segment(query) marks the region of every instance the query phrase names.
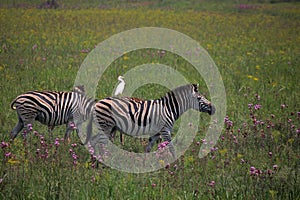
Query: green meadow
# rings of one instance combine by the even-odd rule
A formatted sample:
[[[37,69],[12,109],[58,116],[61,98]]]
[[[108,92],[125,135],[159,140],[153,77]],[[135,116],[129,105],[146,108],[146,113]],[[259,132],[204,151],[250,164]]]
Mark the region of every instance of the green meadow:
[[[296,2],[283,3],[276,1],[200,1],[111,1],[56,1],[59,5],[58,9],[45,8],[41,5],[44,1],[10,1],[0,0],[0,87],[1,91],[0,104],[0,199],[300,199],[300,65],[300,4]],[[65,126],[56,127],[50,137],[47,127],[37,122],[33,124],[33,128],[24,139],[21,132],[13,142],[9,137],[11,131],[17,122],[17,113],[10,108],[11,101],[21,93],[32,90],[44,90],[67,91],[72,90],[76,76],[81,64],[91,51],[101,42],[120,32],[140,27],[161,27],[178,31],[197,41],[209,54],[216,64],[222,77],[226,91],[227,111],[223,129],[217,143],[206,157],[199,159],[198,154],[200,146],[210,142],[204,140],[205,132],[208,128],[210,117],[204,113],[200,115],[199,128],[191,145],[185,154],[173,163],[167,164],[160,170],[149,173],[135,174],[118,171],[108,167],[95,160],[81,144],[74,131],[70,142],[63,141]],[[155,49],[142,49],[126,53],[114,61],[104,73],[97,85],[96,98],[100,99],[111,95],[117,83],[117,77],[142,64],[157,63],[169,66],[177,70],[191,83],[199,83],[201,92],[209,98],[208,90],[203,79],[187,61],[175,54]],[[160,98],[168,91],[165,87],[155,84],[147,84],[135,91],[134,96],[146,99]],[[117,145],[129,151],[143,152],[145,146],[140,140],[125,136],[125,146],[121,145],[118,139],[114,141]]]

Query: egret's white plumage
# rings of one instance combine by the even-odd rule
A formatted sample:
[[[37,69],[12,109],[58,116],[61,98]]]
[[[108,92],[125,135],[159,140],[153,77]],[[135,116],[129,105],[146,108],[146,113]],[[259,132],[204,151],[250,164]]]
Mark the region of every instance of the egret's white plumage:
[[[122,94],[125,87],[125,83],[124,79],[123,81],[124,77],[120,76],[118,78],[119,83],[114,93],[114,96],[118,96],[118,95]]]

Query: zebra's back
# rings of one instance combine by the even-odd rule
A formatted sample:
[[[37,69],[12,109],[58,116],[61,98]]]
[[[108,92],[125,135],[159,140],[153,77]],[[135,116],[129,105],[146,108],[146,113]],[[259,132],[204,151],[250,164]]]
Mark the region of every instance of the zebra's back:
[[[141,100],[131,99],[126,97],[122,98],[113,97],[109,97],[98,101],[95,105],[95,117],[97,120],[97,125],[102,129],[109,134],[116,128],[126,134],[133,136],[151,135],[159,132],[161,127],[157,122],[161,121],[159,117],[162,110],[162,105],[158,104],[156,100]]]
[[[11,104],[11,108],[17,111],[22,116],[24,121],[26,121],[34,117],[34,119],[44,124],[52,126],[61,125],[67,123],[66,116],[71,110],[70,105],[72,96],[73,96],[72,92],[64,92],[42,91],[29,91],[18,96]],[[60,115],[62,117],[56,117]]]

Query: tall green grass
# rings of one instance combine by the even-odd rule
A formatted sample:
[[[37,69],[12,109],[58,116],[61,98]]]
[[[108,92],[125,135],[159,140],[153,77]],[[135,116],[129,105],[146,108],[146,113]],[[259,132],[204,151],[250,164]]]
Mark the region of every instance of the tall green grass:
[[[300,199],[299,162],[300,97],[299,86],[299,4],[282,4],[278,5],[258,4],[252,7],[239,7],[230,3],[231,12],[219,8],[218,12],[193,10],[156,9],[158,7],[131,9],[59,9],[55,10],[14,8],[0,10],[1,35],[0,44],[0,86],[1,90],[0,113],[1,148],[0,183],[1,199],[146,199]],[[53,137],[48,136],[46,127],[36,122],[25,140],[20,136],[13,142],[9,142],[9,134],[17,121],[17,115],[10,107],[10,102],[19,94],[28,90],[71,90],[78,70],[85,57],[97,44],[116,33],[138,27],[148,26],[164,27],[179,31],[195,39],[207,50],[218,66],[226,89],[228,110],[228,117],[218,143],[207,157],[198,159],[199,145],[205,145],[204,132],[208,125],[208,117],[202,114],[199,124],[199,131],[191,146],[179,160],[156,172],[143,174],[128,174],[111,169],[95,161],[86,149],[78,145],[79,139],[74,135],[71,143],[63,142],[64,126],[54,129]],[[147,49],[129,53],[115,61],[104,74],[97,88],[97,98],[110,96],[119,76],[137,65],[148,63],[160,63],[174,67],[191,82],[198,82],[202,86],[201,92],[208,93],[201,77],[195,73],[190,64],[176,55],[169,53],[162,57],[154,50]],[[135,96],[142,98],[157,98],[165,94],[166,89],[157,85],[145,85],[135,92]],[[125,149],[142,153],[144,146],[137,140],[126,136]],[[169,1],[161,1],[161,8],[166,8]],[[175,2],[180,7],[185,7],[183,2]]]

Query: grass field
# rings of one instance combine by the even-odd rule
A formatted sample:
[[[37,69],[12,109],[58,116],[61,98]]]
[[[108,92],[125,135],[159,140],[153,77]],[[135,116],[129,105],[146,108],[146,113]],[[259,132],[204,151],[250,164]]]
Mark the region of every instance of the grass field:
[[[299,66],[300,44],[300,3],[266,3],[244,4],[249,1],[209,1],[200,1],[194,4],[183,1],[133,1],[120,1],[120,5],[113,1],[89,2],[80,0],[70,1],[57,1],[61,6],[57,9],[36,9],[41,1],[1,1],[0,8],[1,37],[0,42],[0,86],[1,90],[0,113],[1,148],[0,161],[0,199],[300,199],[300,70]],[[10,132],[17,122],[17,115],[10,107],[10,102],[18,95],[29,90],[51,90],[68,91],[72,89],[77,72],[81,64],[90,51],[98,44],[114,34],[134,28],[151,26],[168,28],[184,33],[200,43],[208,52],[218,67],[225,85],[227,100],[227,117],[224,121],[224,128],[217,144],[206,157],[198,159],[198,150],[200,145],[205,145],[203,130],[207,130],[209,117],[203,114],[199,123],[199,131],[189,149],[175,162],[158,171],[141,174],[134,174],[117,171],[96,162],[85,148],[79,144],[76,135],[72,136],[71,143],[63,142],[64,126],[54,129],[52,139],[47,133],[47,128],[37,122],[25,140],[19,135],[13,143],[9,139]],[[198,82],[202,87],[201,92],[208,93],[202,77],[194,72],[190,64],[178,56],[167,52],[163,57],[157,50],[146,49],[128,53],[115,61],[104,74],[98,85],[96,96],[102,98],[110,95],[117,82],[117,76],[126,72],[135,66],[147,63],[160,63],[173,67],[185,76],[191,83]],[[145,85],[135,92],[135,96],[142,98],[157,98],[165,94],[166,88],[156,85]],[[142,152],[143,148],[141,143],[127,136],[124,149]]]

